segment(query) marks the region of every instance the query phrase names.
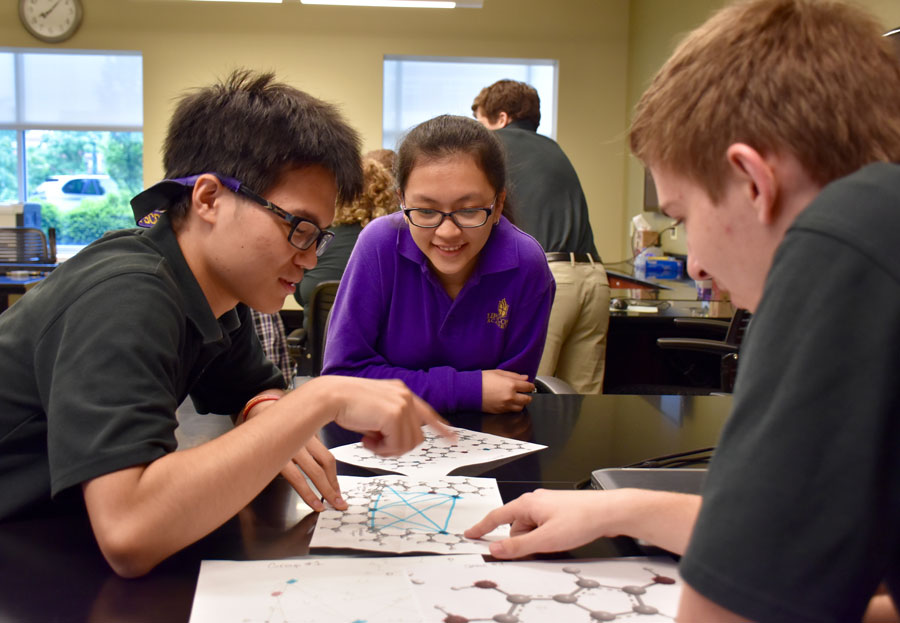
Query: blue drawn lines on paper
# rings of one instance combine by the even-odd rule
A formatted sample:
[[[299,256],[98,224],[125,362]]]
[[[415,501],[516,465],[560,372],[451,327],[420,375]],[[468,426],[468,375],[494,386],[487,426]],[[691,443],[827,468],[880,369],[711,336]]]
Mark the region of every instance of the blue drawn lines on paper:
[[[457,502],[462,496],[458,493],[449,494],[432,491],[398,491],[395,487],[388,485],[377,497],[370,508],[370,529],[379,530],[396,527],[406,527],[445,534]],[[438,517],[444,511],[443,518]]]
[[[495,480],[461,477],[446,477],[434,479],[416,479],[400,476],[387,476],[372,478],[363,478],[347,487],[342,486],[344,498],[349,506],[346,511],[327,509],[319,514],[311,547],[348,547],[381,551],[431,551],[444,553],[488,550],[483,543],[465,539],[462,532],[492,508],[501,503]]]

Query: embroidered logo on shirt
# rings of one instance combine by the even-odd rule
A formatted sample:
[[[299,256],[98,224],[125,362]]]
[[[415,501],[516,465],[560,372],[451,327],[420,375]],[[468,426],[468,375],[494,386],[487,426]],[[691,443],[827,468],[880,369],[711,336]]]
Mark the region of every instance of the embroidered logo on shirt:
[[[505,329],[508,324],[508,316],[509,306],[505,298],[498,302],[498,311],[495,313],[489,313],[487,316],[487,322],[495,324],[501,329]]]

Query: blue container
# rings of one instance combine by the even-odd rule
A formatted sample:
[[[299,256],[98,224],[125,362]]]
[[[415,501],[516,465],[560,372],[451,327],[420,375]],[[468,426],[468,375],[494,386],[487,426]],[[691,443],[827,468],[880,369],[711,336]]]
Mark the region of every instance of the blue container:
[[[682,261],[673,258],[663,257],[650,257],[646,259],[645,270],[646,277],[660,279],[679,279],[682,275]]]
[[[25,203],[23,207],[22,222],[22,226],[26,227],[41,228],[42,224],[41,209],[41,205],[38,203]]]

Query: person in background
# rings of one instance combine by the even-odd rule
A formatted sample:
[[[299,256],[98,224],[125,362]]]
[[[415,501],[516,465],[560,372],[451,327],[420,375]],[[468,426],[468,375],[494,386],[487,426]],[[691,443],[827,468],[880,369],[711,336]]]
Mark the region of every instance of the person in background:
[[[499,524],[512,523],[512,538],[492,545],[491,554],[504,559],[541,551],[564,550],[602,536],[630,535],[681,554],[680,571],[685,580],[678,621],[821,621],[898,620],[895,605],[900,594],[900,404],[897,383],[900,355],[900,257],[896,241],[900,217],[900,66],[882,27],[857,7],[827,0],[754,0],[728,5],[678,45],[638,103],[630,134],[632,152],[653,172],[662,212],[686,225],[689,268],[694,279],[713,278],[755,317],[744,339],[730,418],[724,428],[700,496],[628,489],[599,492],[535,492],[498,509],[465,534],[475,539]],[[849,317],[844,301],[867,301],[877,292],[877,305],[855,305]]]
[[[400,379],[439,412],[482,411],[492,413],[519,411],[530,402],[555,287],[540,245],[503,216],[509,211],[502,146],[493,134],[471,119],[443,114],[410,130],[398,150],[397,183],[402,212],[374,220],[359,236],[337,294],[326,339],[323,374]]]
[[[363,157],[378,161],[386,169],[393,174],[394,169],[396,162],[396,151],[389,149],[376,149],[365,153]]]
[[[610,290],[606,273],[595,245],[585,197],[576,171],[559,145],[550,138],[536,133],[541,117],[538,92],[526,83],[510,80],[501,80],[482,89],[472,104],[472,111],[478,121],[496,133],[506,149],[510,194],[516,208],[517,225],[536,238],[546,253],[557,287],[545,347],[538,374],[559,377],[581,394],[600,393],[602,389],[609,318]]]
[[[109,233],[65,262],[0,317],[0,521],[51,514],[86,512],[103,555],[118,575],[141,576],[165,558],[213,531],[247,505],[280,471],[313,508],[323,509],[298,466],[332,504],[345,509],[336,479],[334,459],[314,435],[330,421],[364,434],[364,443],[380,454],[394,455],[415,447],[423,438],[421,427],[426,422],[449,434],[434,411],[400,383],[336,377],[316,379],[285,395],[282,375],[264,356],[247,307],[274,314],[327,244],[337,196],[348,202],[359,190],[362,180],[357,135],[332,106],[275,80],[274,76],[240,69],[221,82],[188,93],[178,102],[164,144],[165,179],[132,199],[136,220],[147,227]],[[236,427],[221,437],[176,453],[176,409],[189,394],[200,413],[239,414]]]
[[[349,202],[338,206],[333,224],[329,230],[335,235],[328,248],[328,253],[320,257],[316,267],[306,272],[302,281],[298,284],[294,294],[296,300],[303,307],[307,306],[316,287],[322,281],[341,279],[354,246],[363,228],[376,218],[397,211],[400,206],[395,192],[393,174],[377,160],[369,157],[364,157],[362,162],[363,172],[363,189],[361,194]]]

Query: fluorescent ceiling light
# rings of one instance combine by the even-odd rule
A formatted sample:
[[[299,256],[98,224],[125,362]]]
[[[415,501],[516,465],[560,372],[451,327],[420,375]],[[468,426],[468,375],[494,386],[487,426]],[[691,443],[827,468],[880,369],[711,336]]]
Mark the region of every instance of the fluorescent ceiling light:
[[[262,3],[282,3],[284,0],[192,0],[199,2],[229,2]]]
[[[439,8],[450,9],[455,8],[457,4],[455,1],[433,0],[301,0],[301,4],[318,5],[363,6],[370,7],[391,7],[414,8]]]

